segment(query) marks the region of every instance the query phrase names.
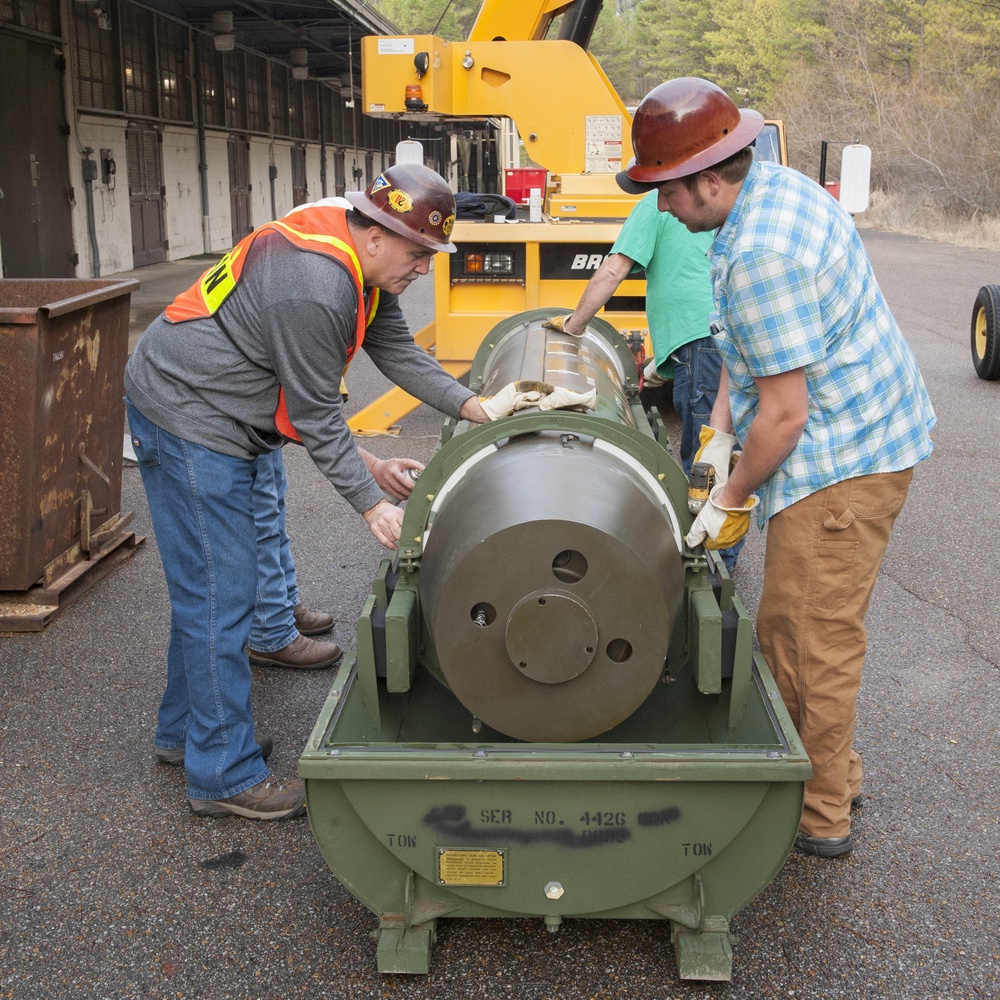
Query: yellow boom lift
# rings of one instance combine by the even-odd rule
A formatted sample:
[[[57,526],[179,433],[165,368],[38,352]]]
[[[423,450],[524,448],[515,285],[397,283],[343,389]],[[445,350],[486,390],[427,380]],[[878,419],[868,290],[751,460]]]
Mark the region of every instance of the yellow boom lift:
[[[414,336],[456,378],[466,374],[485,335],[500,321],[516,313],[548,307],[570,310],[609,250],[636,199],[619,190],[614,177],[632,155],[630,114],[588,47],[602,0],[485,0],[467,42],[450,42],[430,35],[370,36],[362,40],[362,109],[371,116],[425,122],[480,122],[485,118],[510,118],[531,160],[545,169],[540,221],[532,221],[522,208],[515,224],[458,220],[451,238],[459,249],[454,255],[438,254],[434,266],[435,319]],[[626,279],[600,314],[633,343],[648,343],[644,279]],[[384,433],[420,403],[395,387],[349,420],[353,432]],[[759,155],[787,162],[782,124],[771,121],[758,143]],[[546,37],[554,20],[562,14],[556,38]]]

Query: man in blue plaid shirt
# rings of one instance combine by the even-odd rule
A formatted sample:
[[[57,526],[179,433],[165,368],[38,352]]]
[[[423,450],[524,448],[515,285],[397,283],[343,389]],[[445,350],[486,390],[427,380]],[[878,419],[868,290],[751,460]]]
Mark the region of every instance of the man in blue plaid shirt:
[[[722,89],[702,79],[681,78],[659,85],[638,105],[633,124],[634,158],[617,180],[632,193],[658,188],[660,205],[694,232],[717,231],[710,253],[715,308],[711,330],[724,360],[721,387],[697,458],[727,471],[733,446],[742,444],[740,463],[715,488],[686,539],[688,546],[724,547],[746,534],[751,510],[768,526],[763,593],[757,619],[759,642],[813,765],[796,847],[822,857],[839,857],[852,851],[850,808],[860,801],[861,761],[852,744],[866,640],[864,618],[894,522],[905,500],[915,464],[930,455],[934,413],[916,362],[883,297],[851,217],[818,185],[793,169],[753,159],[752,144],[764,125],[758,112],[738,109]]]

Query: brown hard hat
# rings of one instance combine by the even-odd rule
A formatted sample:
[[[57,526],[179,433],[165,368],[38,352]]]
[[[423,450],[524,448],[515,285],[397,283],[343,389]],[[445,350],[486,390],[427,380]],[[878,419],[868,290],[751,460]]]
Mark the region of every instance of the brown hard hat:
[[[411,163],[394,165],[381,172],[364,192],[349,191],[344,194],[353,207],[374,221],[418,244],[437,251],[454,252],[457,248],[449,240],[456,216],[455,198],[446,181],[438,174],[426,166]]]
[[[757,111],[738,108],[721,87],[703,79],[685,76],[658,85],[640,103],[634,115],[631,135],[635,154],[624,171],[616,175],[619,186],[630,194],[644,193],[665,181],[696,173],[717,164],[752,143],[763,129],[764,119]]]

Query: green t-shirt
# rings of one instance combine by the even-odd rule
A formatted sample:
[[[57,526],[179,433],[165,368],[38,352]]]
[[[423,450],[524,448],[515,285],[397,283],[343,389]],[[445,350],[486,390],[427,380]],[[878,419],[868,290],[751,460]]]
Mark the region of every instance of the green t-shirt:
[[[626,220],[610,252],[627,256],[636,263],[631,272],[646,269],[646,304],[650,335],[659,374],[666,377],[672,376],[671,354],[681,346],[709,335],[708,316],[714,306],[707,253],[714,240],[714,233],[692,233],[672,216],[657,210],[657,191],[653,190],[637,203]]]

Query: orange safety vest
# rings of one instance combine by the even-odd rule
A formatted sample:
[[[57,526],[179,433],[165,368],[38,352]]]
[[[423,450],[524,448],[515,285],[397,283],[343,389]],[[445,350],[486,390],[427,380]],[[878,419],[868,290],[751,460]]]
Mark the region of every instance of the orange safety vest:
[[[264,232],[277,232],[294,245],[304,250],[322,254],[342,263],[354,280],[358,296],[357,323],[354,341],[348,346],[345,372],[358,348],[362,345],[366,329],[376,315],[380,290],[373,288],[366,304],[363,276],[355,248],[349,234],[345,209],[333,207],[304,208],[284,218],[264,224],[237,244],[219,261],[203,274],[195,284],[175,298],[165,311],[165,319],[175,323],[214,316],[239,283],[249,247]],[[289,418],[283,388],[279,387],[279,400],[275,415],[275,426],[283,436],[302,443]]]

